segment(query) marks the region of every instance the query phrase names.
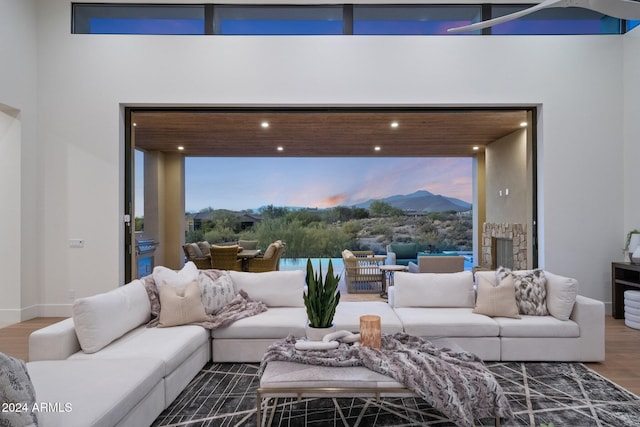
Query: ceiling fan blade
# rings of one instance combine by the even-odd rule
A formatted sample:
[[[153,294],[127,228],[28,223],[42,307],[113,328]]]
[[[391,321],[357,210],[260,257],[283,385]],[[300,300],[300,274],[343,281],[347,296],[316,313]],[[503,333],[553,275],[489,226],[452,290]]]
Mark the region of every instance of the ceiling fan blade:
[[[580,1],[578,7],[582,7],[590,9],[611,17],[630,20],[640,20],[640,2],[629,0],[588,0],[584,1]]]
[[[545,1],[529,8],[510,14],[468,25],[459,27],[451,28],[447,30],[450,33],[458,33],[472,31],[489,27],[502,23],[517,19],[545,8],[554,7],[560,7],[568,0],[545,0]]]

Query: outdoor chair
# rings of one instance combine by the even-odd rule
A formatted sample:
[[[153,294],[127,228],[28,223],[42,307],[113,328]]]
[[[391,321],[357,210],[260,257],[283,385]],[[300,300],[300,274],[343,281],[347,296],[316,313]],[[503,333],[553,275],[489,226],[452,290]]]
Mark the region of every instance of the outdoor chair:
[[[380,268],[386,258],[384,255],[375,255],[373,251],[354,251],[344,250],[342,254],[345,268],[345,280],[348,293],[381,293],[386,287],[386,274]]]
[[[249,272],[260,272],[275,271],[279,270],[279,263],[281,258],[285,251],[285,247],[284,243],[280,241],[277,241],[270,244],[263,256],[253,258],[247,260],[247,266],[246,270]]]
[[[212,245],[210,250],[211,252],[211,267],[208,268],[223,270],[229,270],[242,271],[242,259],[238,258],[239,245],[225,246]]]
[[[211,258],[209,250],[210,250],[210,246],[208,247],[202,243],[209,243],[207,242],[199,242],[197,243],[189,243],[182,246],[187,261],[190,261],[194,263],[198,269],[211,269]],[[207,253],[204,253],[206,249]]]

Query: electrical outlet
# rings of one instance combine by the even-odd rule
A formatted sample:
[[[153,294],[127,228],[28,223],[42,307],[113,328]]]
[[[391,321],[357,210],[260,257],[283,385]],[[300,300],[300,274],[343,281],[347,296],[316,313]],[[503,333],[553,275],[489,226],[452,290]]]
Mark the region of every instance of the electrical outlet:
[[[84,248],[84,239],[69,239],[69,247],[72,248]]]
[[[68,289],[68,297],[70,300],[74,300],[75,298],[75,290],[73,289]]]

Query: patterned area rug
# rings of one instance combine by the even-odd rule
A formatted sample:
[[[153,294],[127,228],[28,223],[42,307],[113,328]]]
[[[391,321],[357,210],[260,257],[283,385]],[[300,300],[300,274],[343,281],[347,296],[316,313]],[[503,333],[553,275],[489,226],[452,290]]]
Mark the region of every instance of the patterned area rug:
[[[607,426],[615,427],[640,426],[640,398],[606,379],[580,363],[533,363],[495,362],[486,364],[495,375],[511,403],[516,418],[501,422],[503,426],[538,426],[552,422],[556,427]],[[155,420],[154,427],[185,426],[209,426],[214,427],[256,425],[256,400],[255,391],[259,383],[256,364],[224,363],[207,365],[169,407]],[[265,399],[263,403],[267,413],[263,418],[263,425],[280,426],[363,426],[449,426],[454,425],[419,398],[384,399],[380,402],[367,398],[325,399]],[[494,425],[494,420],[481,420],[477,426]]]

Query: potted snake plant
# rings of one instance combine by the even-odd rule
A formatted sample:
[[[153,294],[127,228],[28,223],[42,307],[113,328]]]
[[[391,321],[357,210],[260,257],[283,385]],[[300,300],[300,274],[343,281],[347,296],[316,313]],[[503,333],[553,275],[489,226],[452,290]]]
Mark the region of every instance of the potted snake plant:
[[[319,272],[315,273],[310,259],[308,258],[306,278],[307,290],[303,294],[304,302],[308,318],[307,333],[307,339],[311,341],[321,341],[324,335],[335,331],[335,326],[333,320],[338,303],[340,299],[340,294],[337,289],[340,279],[340,275],[334,275],[332,263],[330,259],[328,266],[327,274],[323,281],[322,270],[322,265],[320,264]]]

